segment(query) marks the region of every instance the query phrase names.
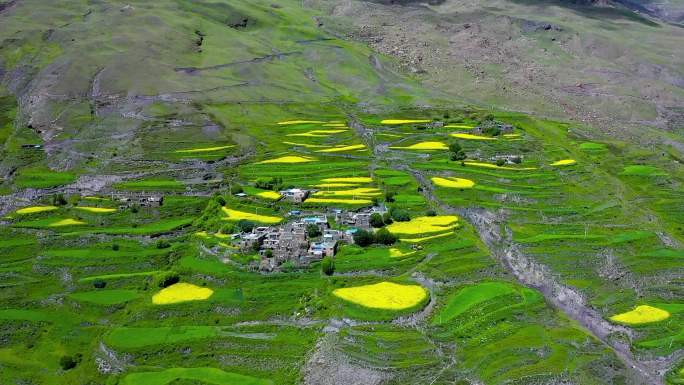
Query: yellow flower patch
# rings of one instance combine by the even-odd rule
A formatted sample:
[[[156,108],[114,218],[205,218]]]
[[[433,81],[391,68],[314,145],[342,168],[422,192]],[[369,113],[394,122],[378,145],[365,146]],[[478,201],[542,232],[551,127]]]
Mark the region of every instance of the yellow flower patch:
[[[426,142],[421,142],[408,146],[403,147],[401,146],[395,146],[389,148],[393,149],[416,150],[447,150],[448,146],[445,143],[436,141],[424,141]]]
[[[258,164],[279,164],[277,163],[285,164],[304,163],[309,162],[316,161],[316,159],[307,157],[297,156],[285,156],[277,158],[258,162]]]
[[[153,295],[152,300],[153,304],[160,305],[171,304],[192,301],[205,300],[212,296],[214,292],[212,289],[200,287],[189,283],[177,283],[163,289],[154,295]]]
[[[460,188],[462,189],[467,188],[471,188],[476,184],[472,180],[460,178],[450,178],[434,177],[430,179],[436,186],[450,188]]]
[[[558,166],[573,165],[577,163],[576,160],[572,159],[562,159],[564,160],[559,160],[551,164],[551,166]]]
[[[366,148],[366,146],[362,144],[358,144],[356,145],[352,145],[336,147],[315,151],[318,152],[327,153],[340,152],[356,150],[361,150]]]
[[[412,243],[420,243],[434,239],[440,238],[452,235],[454,233],[450,232],[445,232],[447,233],[443,233],[425,237],[413,238],[401,238],[400,240],[401,242]]]
[[[273,200],[278,200],[282,197],[280,193],[273,191],[264,191],[256,194],[256,196],[266,199]]]
[[[431,122],[431,120],[423,119],[385,119],[380,122],[381,124],[388,125],[408,124],[415,123],[427,123]]]
[[[60,220],[49,224],[48,226],[51,227],[69,226],[72,225],[83,225],[87,223],[85,222],[74,219],[68,218],[66,219]]]
[[[503,137],[510,138],[518,138],[522,135],[518,134],[503,134]]]
[[[75,207],[76,209],[92,213],[112,213],[117,211],[116,209],[112,208],[91,207],[81,206],[83,207]]]
[[[423,302],[428,296],[427,290],[418,285],[403,285],[390,282],[381,282],[376,284],[337,289],[332,292],[337,297],[361,306],[377,309],[392,310],[401,310],[411,308]]]
[[[450,128],[467,129],[471,129],[475,127],[470,125],[452,124],[448,124],[450,125],[445,125],[444,128]]]
[[[329,188],[348,187],[354,187],[358,185],[359,184],[349,183],[324,183],[320,184],[314,185],[311,187],[324,188]]]
[[[495,164],[488,163],[474,162],[465,162],[465,165],[472,166],[487,168],[495,169],[512,170],[535,170],[538,168],[532,167],[515,167],[499,166]]]
[[[453,229],[457,227],[458,217],[453,215],[446,215],[444,216],[424,216],[412,218],[410,221],[404,222],[395,222],[387,226],[387,229],[391,232],[397,234],[405,234],[409,235],[441,232]]]
[[[16,214],[31,214],[44,212],[56,210],[58,208],[55,206],[30,206],[32,207],[28,207],[22,208],[16,211]]]
[[[615,322],[633,325],[635,325],[656,322],[664,320],[670,317],[670,313],[668,311],[647,305],[641,305],[630,311],[612,316],[610,319]]]
[[[373,203],[367,199],[347,199],[325,198],[310,198],[305,201],[307,203],[337,204],[364,204],[364,205]]]
[[[249,220],[256,222],[267,224],[276,224],[282,221],[283,218],[275,216],[260,215],[255,213],[251,213],[235,210],[230,209],[226,207],[223,207],[222,210],[227,216],[225,219],[230,221]]]
[[[376,188],[357,188],[353,189],[344,190],[324,191],[319,191],[313,194],[315,196],[377,196],[381,195],[381,191]]]
[[[279,122],[276,124],[281,125],[287,125],[306,124],[313,124],[326,123],[322,121],[310,120],[291,120],[289,121],[285,121]]]
[[[337,129],[330,129],[328,130],[313,130],[303,133],[295,133],[286,135],[286,136],[293,137],[326,137],[332,134],[335,134],[345,132],[349,130]]]
[[[344,183],[368,183],[372,182],[372,178],[368,177],[334,177],[332,178],[328,178],[322,179],[322,182],[337,183],[337,182]]]
[[[344,123],[328,123],[321,126],[326,127],[346,127],[346,124]]]
[[[389,256],[393,258],[397,258],[407,256],[414,254],[415,254],[415,251],[410,252],[406,253],[403,252],[397,248],[390,248],[389,251]]]
[[[477,135],[462,133],[454,133],[450,136],[462,139],[473,140],[496,140],[496,138],[489,137]]]
[[[224,146],[220,146],[212,147],[201,148],[189,149],[177,150],[174,152],[179,153],[193,153],[212,152],[217,151],[229,148],[236,147],[233,145],[228,145]]]

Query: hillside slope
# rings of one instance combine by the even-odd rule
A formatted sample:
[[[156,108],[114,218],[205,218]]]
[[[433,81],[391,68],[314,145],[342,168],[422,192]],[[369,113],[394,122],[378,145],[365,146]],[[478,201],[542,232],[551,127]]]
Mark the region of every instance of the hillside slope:
[[[342,2],[312,1],[310,6],[325,10],[338,23],[330,22],[337,33],[363,41],[379,51],[397,57],[407,69],[416,73],[430,86],[464,97],[483,105],[585,122],[618,137],[644,142],[659,141],[662,135],[644,128],[655,128],[678,134],[680,145],[684,117],[684,27],[655,19],[651,19],[620,7],[605,7],[572,2],[497,0],[473,1],[438,1],[431,5],[414,2],[378,2],[351,0]]]

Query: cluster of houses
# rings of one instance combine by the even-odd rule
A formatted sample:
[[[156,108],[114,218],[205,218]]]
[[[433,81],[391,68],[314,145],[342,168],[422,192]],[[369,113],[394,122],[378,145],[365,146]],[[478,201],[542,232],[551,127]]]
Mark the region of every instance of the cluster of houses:
[[[347,212],[340,210],[333,210],[336,222],[345,225],[345,230],[331,229],[327,215],[316,215],[303,217],[279,226],[268,226],[256,227],[250,232],[234,235],[238,248],[243,251],[250,251],[257,250],[261,256],[260,269],[264,271],[272,271],[285,262],[290,261],[297,265],[304,265],[327,256],[332,257],[336,254],[338,245],[342,243],[353,244],[353,234],[360,229],[370,229],[370,216],[375,212],[382,212],[383,208],[378,207],[357,212]],[[319,236],[313,238],[309,237],[309,229],[313,226],[317,227]]]

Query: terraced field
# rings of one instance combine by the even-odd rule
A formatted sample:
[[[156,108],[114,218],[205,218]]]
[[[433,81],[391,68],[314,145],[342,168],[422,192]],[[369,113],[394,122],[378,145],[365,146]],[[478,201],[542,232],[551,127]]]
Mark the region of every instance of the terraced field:
[[[523,114],[464,107],[397,71],[394,62],[362,46],[327,33],[315,12],[295,2],[175,1],[167,2],[94,2],[64,6],[35,1],[10,6],[13,18],[1,25],[3,67],[19,78],[33,71],[41,75],[30,81],[47,89],[38,99],[13,97],[17,90],[0,90],[0,384],[105,384],[110,385],[231,384],[678,384],[684,381],[684,169],[675,149],[656,150],[613,139],[581,124],[546,120]],[[285,227],[295,221],[322,219],[346,237],[336,245],[334,257],[280,260],[246,241],[261,228],[276,227],[293,234],[300,230]],[[349,225],[348,218],[374,209],[367,226]],[[46,36],[36,25],[50,14],[56,28]],[[286,195],[297,188],[308,191],[301,203]],[[154,71],[131,60],[165,64]],[[51,120],[35,111],[60,111]],[[111,68],[103,58],[127,64]],[[65,39],[81,30],[82,40]],[[109,30],[106,38],[92,31]]]

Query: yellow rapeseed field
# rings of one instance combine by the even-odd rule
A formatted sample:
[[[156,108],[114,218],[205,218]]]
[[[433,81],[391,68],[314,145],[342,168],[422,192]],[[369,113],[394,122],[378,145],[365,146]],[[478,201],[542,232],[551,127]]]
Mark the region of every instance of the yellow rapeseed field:
[[[322,182],[331,183],[338,183],[336,182],[345,183],[368,183],[372,182],[372,178],[368,177],[335,177],[331,178],[326,178],[321,180]]]
[[[640,305],[630,311],[609,317],[612,321],[627,324],[631,324],[635,325],[640,324],[656,322],[664,320],[670,317],[670,313],[668,311],[647,305]]]
[[[315,185],[311,187],[324,188],[329,188],[348,187],[354,187],[358,185],[359,184],[351,183],[323,183]]]
[[[380,122],[381,124],[388,125],[408,124],[413,123],[427,123],[431,122],[431,120],[425,119],[385,119]]]
[[[295,133],[286,135],[286,136],[293,137],[326,137],[332,134],[335,134],[345,132],[349,130],[341,129],[329,129],[327,130],[313,130],[303,133]]]
[[[443,233],[424,237],[412,238],[401,238],[400,240],[401,242],[412,243],[419,243],[438,238],[449,236],[453,234],[452,232],[445,232],[447,233]]]
[[[321,126],[326,127],[346,127],[346,124],[344,123],[328,123]]]
[[[32,207],[28,207],[22,208],[16,211],[16,214],[31,214],[50,211],[56,210],[58,208],[55,206],[30,206]]]
[[[443,216],[424,216],[412,218],[410,221],[404,222],[395,222],[387,226],[388,230],[393,233],[410,235],[431,233],[440,232],[453,229],[457,227],[458,217],[453,215],[447,215]]]
[[[446,150],[449,148],[445,143],[436,141],[425,141],[421,142],[408,146],[397,146],[389,147],[392,149],[417,150]]]
[[[362,144],[355,144],[357,145],[352,145],[336,147],[315,151],[318,152],[327,153],[340,152],[364,149],[366,148],[366,146]]]
[[[354,204],[368,204],[373,203],[367,199],[348,199],[326,198],[313,198],[309,198],[304,202],[309,203],[321,203]]]
[[[297,156],[285,156],[277,158],[258,162],[258,164],[264,164],[285,163],[289,164],[298,163],[303,163],[315,161],[317,159],[307,157]]]
[[[153,304],[160,305],[171,304],[190,301],[205,300],[212,296],[214,292],[212,289],[200,287],[189,283],[177,283],[163,289],[157,293],[153,295],[152,300]]]
[[[454,124],[448,124],[450,125],[445,125],[444,128],[450,128],[467,129],[471,129],[475,127],[470,125]]]
[[[225,149],[234,147],[234,145],[228,145],[224,146],[219,146],[213,147],[199,148],[189,149],[177,150],[174,152],[179,153],[195,153],[210,152],[217,151]]]
[[[390,282],[380,282],[380,283],[368,285],[346,288],[340,288],[333,291],[334,295],[344,300],[369,308],[391,310],[401,310],[411,308],[421,303],[427,298],[428,294],[426,290],[421,286],[417,285],[403,285]]]
[[[223,207],[222,210],[227,216],[225,219],[230,221],[249,220],[256,222],[267,224],[276,224],[282,221],[282,217],[262,215],[240,211],[230,209],[226,207]]]
[[[390,248],[389,251],[389,256],[393,258],[397,258],[411,255],[417,253],[414,251],[405,253],[400,250],[397,248]]]
[[[85,222],[70,218],[59,220],[50,224],[47,226],[52,227],[56,227],[74,225],[82,225],[87,223]]]
[[[114,208],[110,208],[92,207],[80,206],[82,207],[75,207],[76,209],[88,212],[95,213],[112,213],[118,211]]]
[[[473,166],[487,168],[495,169],[512,170],[535,170],[538,168],[532,167],[515,167],[499,166],[495,164],[478,162],[471,162],[465,161],[465,165],[469,166]]]
[[[462,133],[452,133],[451,136],[462,139],[473,140],[496,140],[496,138],[489,137],[477,135]]]
[[[572,165],[576,164],[576,160],[572,159],[562,159],[564,160],[559,160],[551,164],[551,166],[559,166]]]
[[[451,178],[433,177],[431,179],[434,184],[441,187],[454,188],[460,188],[462,189],[467,188],[471,188],[476,184],[472,180],[460,178]]]
[[[264,191],[256,194],[257,196],[265,199],[274,200],[278,200],[282,197],[280,193],[273,191]]]
[[[343,190],[323,191],[319,191],[313,194],[315,196],[378,196],[382,194],[380,190],[376,188],[357,188],[353,189]]]
[[[289,121],[283,121],[276,123],[279,125],[287,125],[306,124],[313,124],[326,123],[322,121],[310,120],[291,120]]]

